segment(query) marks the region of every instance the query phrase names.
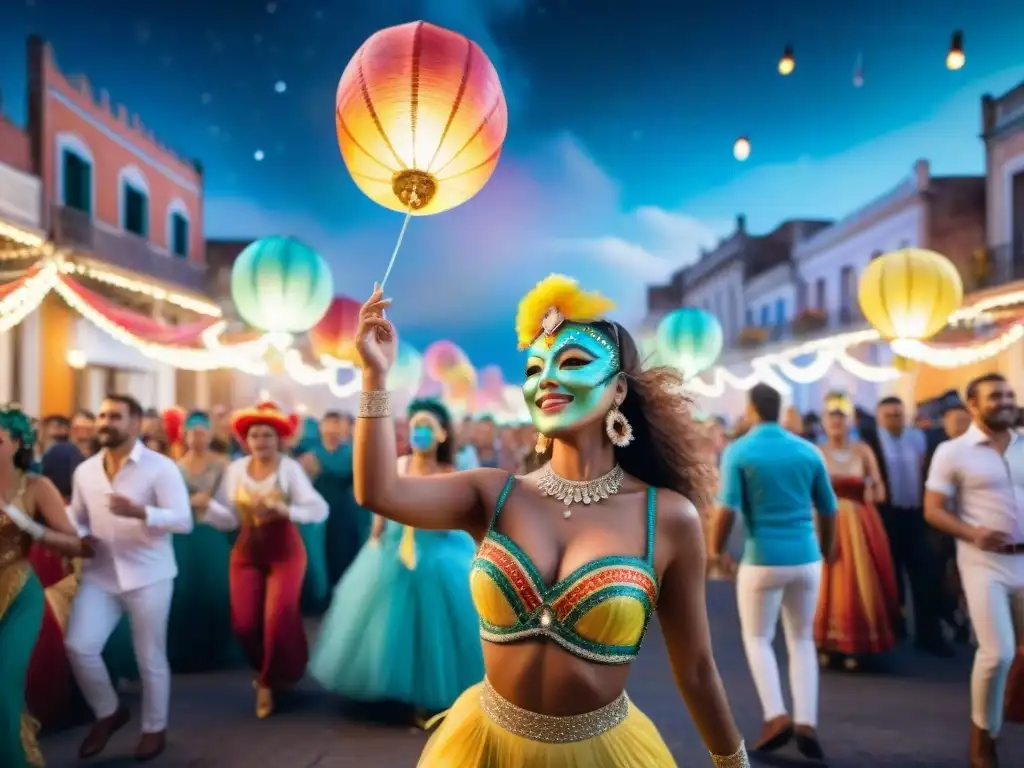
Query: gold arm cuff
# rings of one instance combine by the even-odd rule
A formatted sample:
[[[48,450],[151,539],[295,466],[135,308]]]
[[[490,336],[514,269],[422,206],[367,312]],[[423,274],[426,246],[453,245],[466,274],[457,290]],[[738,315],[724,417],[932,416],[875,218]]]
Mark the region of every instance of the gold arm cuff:
[[[741,741],[738,750],[731,755],[722,756],[709,753],[715,768],[750,768],[750,761],[745,747],[745,743]]]
[[[376,391],[364,391],[360,393],[358,408],[358,417],[374,419],[377,418],[386,418],[391,416],[391,405],[390,392],[382,390]]]

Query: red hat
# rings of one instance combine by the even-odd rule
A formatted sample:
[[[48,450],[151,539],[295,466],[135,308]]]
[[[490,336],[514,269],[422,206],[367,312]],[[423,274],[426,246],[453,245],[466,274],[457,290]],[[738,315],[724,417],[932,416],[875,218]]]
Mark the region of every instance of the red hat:
[[[298,427],[298,416],[285,414],[273,401],[263,401],[258,403],[253,407],[235,412],[231,418],[231,428],[239,442],[244,444],[249,431],[253,426],[262,425],[268,426],[276,431],[281,440],[288,440],[294,435]]]
[[[178,405],[163,411],[162,418],[165,434],[170,445],[179,445],[183,440],[185,419],[187,415],[186,411]]]

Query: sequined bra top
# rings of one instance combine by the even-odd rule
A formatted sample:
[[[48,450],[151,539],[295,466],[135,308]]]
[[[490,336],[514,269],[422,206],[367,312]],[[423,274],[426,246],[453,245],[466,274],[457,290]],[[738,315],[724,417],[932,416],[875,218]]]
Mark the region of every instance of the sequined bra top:
[[[484,640],[494,643],[509,643],[529,638],[548,638],[578,658],[605,664],[628,664],[637,656],[657,601],[658,584],[654,564],[656,509],[656,490],[650,487],[647,496],[647,538],[645,557],[623,556],[604,557],[583,565],[548,587],[532,560],[512,540],[495,529],[498,517],[516,480],[510,476],[498,500],[491,526],[473,561],[470,577],[471,593],[480,618],[480,634]]]

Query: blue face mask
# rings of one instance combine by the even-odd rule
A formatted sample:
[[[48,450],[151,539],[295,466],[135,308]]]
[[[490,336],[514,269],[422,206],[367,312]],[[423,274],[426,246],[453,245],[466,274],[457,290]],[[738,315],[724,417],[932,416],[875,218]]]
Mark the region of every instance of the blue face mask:
[[[421,424],[413,427],[410,432],[409,439],[410,447],[415,451],[421,453],[426,453],[433,449],[436,443],[436,438],[433,428],[425,424]]]

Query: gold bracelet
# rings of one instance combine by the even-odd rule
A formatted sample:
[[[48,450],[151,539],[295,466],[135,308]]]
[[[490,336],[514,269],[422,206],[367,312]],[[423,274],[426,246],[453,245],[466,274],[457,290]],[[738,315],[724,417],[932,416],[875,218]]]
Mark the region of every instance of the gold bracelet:
[[[724,756],[717,755],[713,753],[709,753],[715,768],[750,768],[750,761],[745,747],[745,743],[742,740],[738,749],[732,755]]]
[[[383,390],[376,391],[364,391],[360,393],[358,408],[358,417],[374,419],[379,418],[386,418],[391,416],[391,407],[390,392]]]

